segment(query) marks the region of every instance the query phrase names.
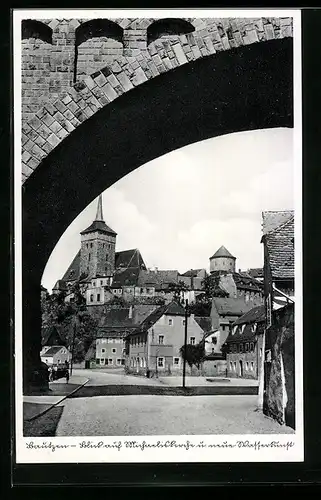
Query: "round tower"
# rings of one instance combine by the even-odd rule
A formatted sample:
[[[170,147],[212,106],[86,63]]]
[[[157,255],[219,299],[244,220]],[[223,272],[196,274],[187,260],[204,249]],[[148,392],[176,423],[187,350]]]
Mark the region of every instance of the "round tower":
[[[210,272],[212,273],[218,271],[222,271],[231,273],[235,273],[235,266],[236,258],[222,245],[214,254],[210,259]]]

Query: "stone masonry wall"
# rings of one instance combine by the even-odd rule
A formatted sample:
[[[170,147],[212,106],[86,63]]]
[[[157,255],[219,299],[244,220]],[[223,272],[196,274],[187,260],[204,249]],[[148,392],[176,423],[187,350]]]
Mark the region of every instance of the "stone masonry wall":
[[[292,18],[260,18],[192,19],[184,20],[191,24],[192,31],[173,34],[164,32],[159,38],[147,44],[147,30],[155,20],[146,18],[113,20],[122,31],[122,42],[109,37],[108,29],[97,37],[93,27],[87,34],[87,39],[76,47],[77,30],[89,19],[52,19],[40,21],[52,30],[52,43],[45,42],[37,37],[25,38],[22,43],[22,181],[24,182],[47,155],[69,134],[84,121],[119,96],[150,79],[181,65],[218,52],[232,49],[244,45],[288,37],[292,37]]]

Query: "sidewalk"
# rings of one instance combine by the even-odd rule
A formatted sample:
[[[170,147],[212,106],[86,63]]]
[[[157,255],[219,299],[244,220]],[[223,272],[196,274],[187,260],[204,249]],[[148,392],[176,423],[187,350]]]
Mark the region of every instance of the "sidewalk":
[[[56,406],[73,393],[75,392],[88,382],[88,378],[75,375],[70,377],[69,383],[65,383],[65,377],[49,383],[49,391],[43,394],[23,396],[23,418],[28,421],[35,419],[54,406]]]

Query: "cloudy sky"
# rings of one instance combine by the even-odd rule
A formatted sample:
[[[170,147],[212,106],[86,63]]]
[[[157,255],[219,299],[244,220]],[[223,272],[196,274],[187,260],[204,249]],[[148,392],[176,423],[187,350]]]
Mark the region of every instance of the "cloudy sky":
[[[103,193],[103,209],[105,222],[118,233],[116,250],[139,248],[147,266],[163,269],[178,269],[181,273],[192,268],[208,268],[210,256],[223,244],[237,258],[236,267],[243,270],[262,266],[261,223],[261,211],[266,210],[276,210],[293,209],[293,129],[270,129],[232,134],[196,143],[170,153],[148,163],[123,178]],[[50,291],[57,279],[61,278],[80,247],[80,231],[87,227],[95,217],[97,198],[75,219],[61,238],[48,261],[41,283]]]

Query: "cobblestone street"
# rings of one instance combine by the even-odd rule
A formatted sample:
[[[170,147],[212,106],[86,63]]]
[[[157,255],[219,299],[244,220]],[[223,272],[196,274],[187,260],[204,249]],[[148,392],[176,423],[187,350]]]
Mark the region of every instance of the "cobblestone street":
[[[280,425],[256,410],[257,396],[120,396],[82,398],[66,400],[62,403],[64,407],[62,416],[57,428],[57,436],[95,436],[152,435],[195,435],[218,434],[271,434],[294,433],[291,428]]]

